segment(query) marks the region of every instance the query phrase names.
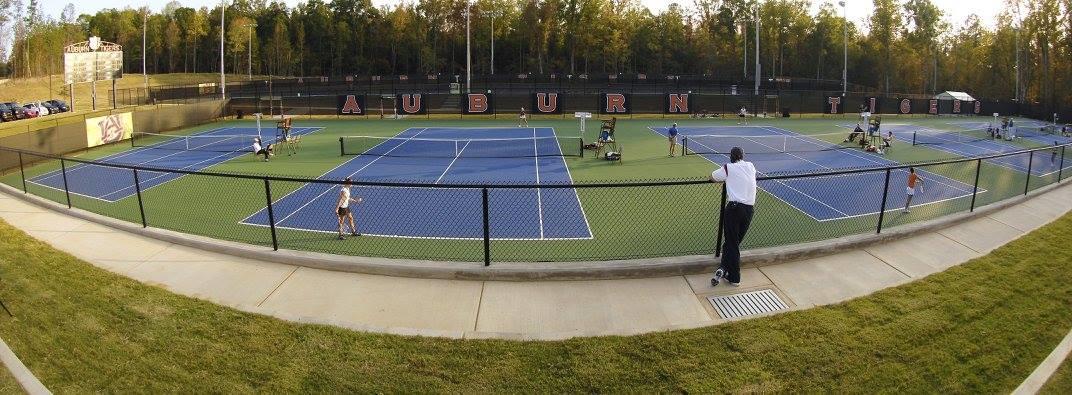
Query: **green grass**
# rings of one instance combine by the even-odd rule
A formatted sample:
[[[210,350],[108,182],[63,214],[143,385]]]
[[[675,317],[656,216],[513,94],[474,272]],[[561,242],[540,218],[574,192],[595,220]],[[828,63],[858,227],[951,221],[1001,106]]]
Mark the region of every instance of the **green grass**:
[[[6,367],[0,366],[0,394],[17,394],[22,393],[22,387],[15,379],[15,378]]]
[[[1066,358],[1059,368],[1041,389],[1039,393],[1048,395],[1052,394],[1056,395],[1061,394],[1067,394],[1072,393],[1072,358]]]
[[[588,338],[554,342],[530,342],[418,338],[356,332],[332,327],[291,323],[235,310],[178,295],[102,270],[59,251],[0,221],[0,294],[17,318],[0,317],[0,334],[44,384],[57,393],[112,392],[555,392],[918,392],[1005,393],[1016,387],[1072,327],[1072,251],[1065,247],[1072,236],[1072,215],[1068,215],[983,257],[922,280],[835,305],[704,328],[624,337]]]
[[[698,185],[616,188],[578,188],[578,194],[593,234],[592,240],[541,240],[493,241],[491,251],[494,262],[599,260],[713,253],[715,246],[719,186],[707,183]],[[238,224],[243,219],[265,207],[263,181],[199,176],[186,176],[146,191],[143,195],[147,221],[151,226],[263,246],[272,244],[268,228]],[[261,162],[248,155],[209,168],[220,172],[298,177],[318,177],[351,157],[340,157],[338,138],[345,135],[393,136],[409,127],[484,127],[513,125],[513,120],[462,120],[458,119],[362,120],[298,119],[297,127],[322,126],[323,130],[304,137],[302,153],[296,156],[277,155],[270,163]],[[715,166],[701,156],[667,157],[667,142],[648,127],[669,125],[670,119],[620,119],[616,136],[626,157],[619,165],[589,156],[564,158],[576,183],[597,183],[645,180],[704,179]],[[363,237],[339,243],[330,234],[284,229],[278,231],[280,248],[352,255],[462,261],[483,261],[483,244],[479,241]],[[878,214],[820,222],[772,195],[761,192],[753,227],[745,241],[745,248],[770,247],[874,232],[879,221]],[[982,163],[976,207],[1022,194],[1027,175],[989,163]],[[838,144],[848,130],[839,126],[853,121],[841,118],[753,120],[752,125],[771,125],[810,135],[824,135],[827,141]],[[883,218],[884,229],[970,210],[970,196],[944,202],[917,207],[910,215],[890,211]],[[140,224],[136,196],[113,204],[72,195],[73,206]],[[901,163],[914,163],[957,158],[949,153],[899,142],[886,158]],[[973,185],[975,178],[976,162],[924,167],[920,169]],[[531,122],[534,127],[554,127],[559,136],[577,136],[578,124],[572,119],[543,119]],[[83,158],[96,158],[130,149],[129,145],[119,144],[81,153]],[[736,125],[734,120],[676,119],[680,126]],[[220,122],[174,132],[180,134],[236,125],[251,126],[252,120]],[[272,182],[272,196],[277,199],[303,186],[297,182]],[[914,118],[895,121],[936,128],[948,128],[947,119]],[[30,185],[30,192],[63,203],[67,202],[62,192]],[[882,196],[852,196],[854,185],[840,184],[833,187],[847,192],[846,198],[879,203]],[[28,177],[59,169],[59,163],[48,161],[29,168]],[[869,172],[864,182],[882,185],[886,172]],[[1055,182],[1057,177],[1032,177],[1032,189]],[[0,178],[0,182],[21,188],[18,172]],[[451,199],[449,204],[479,204],[479,199]],[[492,189],[490,199],[501,199],[504,193]],[[213,210],[202,210],[202,202],[211,202]],[[902,191],[890,192],[899,201]],[[464,207],[446,207],[458,211]]]

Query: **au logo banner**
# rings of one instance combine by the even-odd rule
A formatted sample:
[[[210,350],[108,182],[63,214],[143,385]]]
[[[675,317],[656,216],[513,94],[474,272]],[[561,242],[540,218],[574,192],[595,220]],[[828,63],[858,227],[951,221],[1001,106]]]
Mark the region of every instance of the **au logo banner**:
[[[630,110],[629,95],[620,93],[606,93],[602,95],[600,112],[604,114],[629,114]]]
[[[691,113],[689,99],[689,94],[668,94],[665,96],[664,109],[665,113],[672,114],[678,113],[685,114]]]
[[[366,103],[364,95],[352,94],[342,95],[337,96],[337,115],[366,115]]]
[[[116,114],[100,117],[86,119],[87,148],[117,142],[131,137],[133,130],[133,122],[132,113],[126,112],[127,113]]]
[[[492,95],[481,93],[471,93],[463,96],[463,100],[465,104],[463,111],[464,114],[489,114],[493,112],[492,99]]]
[[[560,94],[553,92],[539,92],[532,95],[532,103],[531,110],[534,113],[549,114],[559,114],[562,112],[560,98]]]
[[[421,94],[401,94],[397,96],[396,103],[398,113],[407,115],[418,114],[422,114],[426,111],[423,103]]]

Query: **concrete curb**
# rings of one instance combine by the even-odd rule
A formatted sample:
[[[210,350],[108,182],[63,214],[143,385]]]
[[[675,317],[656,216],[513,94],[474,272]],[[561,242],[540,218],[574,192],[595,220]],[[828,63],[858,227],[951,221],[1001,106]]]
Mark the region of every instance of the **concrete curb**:
[[[0,191],[38,206],[130,233],[185,246],[239,257],[326,270],[401,277],[437,279],[502,281],[587,280],[664,277],[686,275],[713,271],[721,261],[712,255],[701,255],[625,260],[547,263],[531,262],[495,263],[488,267],[472,262],[453,262],[348,256],[314,252],[290,250],[273,251],[269,248],[193,235],[157,228],[143,228],[138,224],[126,222],[76,208],[69,209],[64,205],[26,193],[5,184],[0,184]],[[974,210],[896,227],[881,234],[852,235],[829,240],[743,251],[742,256],[742,267],[761,267],[780,262],[819,257],[844,251],[858,249],[860,245],[895,240],[942,229],[1006,208],[1063,185],[1057,183]]]
[[[1062,340],[1042,362],[1012,393],[1014,395],[1029,395],[1038,393],[1041,389],[1049,380],[1072,351],[1072,330],[1067,334]]]
[[[18,358],[6,343],[0,338],[0,360],[26,392],[31,395],[50,395],[52,394],[30,371]]]

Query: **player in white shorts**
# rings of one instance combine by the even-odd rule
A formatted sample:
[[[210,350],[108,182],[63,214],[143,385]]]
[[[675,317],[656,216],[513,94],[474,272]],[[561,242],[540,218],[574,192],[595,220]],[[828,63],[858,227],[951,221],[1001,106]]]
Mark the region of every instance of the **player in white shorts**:
[[[352,199],[350,189],[352,182],[351,178],[347,178],[340,189],[335,212],[338,218],[338,239],[342,240],[346,239],[343,233],[345,220],[348,219],[352,236],[361,236],[356,230],[355,220],[349,203],[355,203],[360,204],[363,200],[360,196]]]

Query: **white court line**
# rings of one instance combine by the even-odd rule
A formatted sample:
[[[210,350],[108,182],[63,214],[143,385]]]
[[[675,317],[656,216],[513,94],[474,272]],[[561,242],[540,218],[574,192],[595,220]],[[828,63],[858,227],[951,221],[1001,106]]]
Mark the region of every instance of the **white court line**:
[[[840,213],[838,210],[815,198],[803,193],[788,185],[782,180],[770,180],[782,185],[801,194],[806,198],[813,200],[818,203]],[[819,221],[819,219],[797,206],[783,199],[770,191],[767,191],[769,195],[796,209],[814,220]],[[701,154],[700,156],[712,163],[716,165],[720,166],[722,165],[706,157],[705,155]],[[717,151],[712,148],[698,142],[696,143],[712,151]],[[766,174],[757,170],[757,173],[765,176]],[[724,154],[716,154],[727,158],[729,157]],[[649,127],[650,130],[658,134],[653,128]]]
[[[848,155],[866,160],[880,166],[899,165],[899,163],[888,160],[881,161],[866,155],[860,155],[850,150],[837,150],[837,152],[843,155]],[[807,143],[821,146],[819,142],[809,140],[801,137],[808,137],[807,135],[803,135],[792,131],[776,127],[768,127],[770,130],[796,138]],[[951,188],[958,191],[968,193],[968,190],[947,183],[935,181],[937,183]],[[948,177],[938,174],[921,170],[921,172],[925,172],[936,177],[946,178],[952,181],[957,181]],[[896,172],[908,174],[908,171],[904,169],[897,169]],[[882,170],[884,169],[878,168],[874,170]],[[960,183],[966,187],[967,184]]]
[[[391,152],[405,144],[409,140],[414,138],[427,129],[422,129],[422,130],[407,138],[380,156],[378,156],[371,161],[346,177],[352,177],[371,165],[384,157]],[[336,184],[324,184],[328,187],[321,193],[278,221],[276,221],[277,226],[290,217],[299,212],[309,205],[334,188]],[[342,164],[350,163],[347,161]],[[299,188],[294,191],[296,191],[303,188]],[[358,158],[354,158],[355,161]]]
[[[433,184],[439,184],[440,182],[445,176],[449,171],[454,164],[461,156],[464,151],[468,146],[472,140],[466,140],[466,142],[462,149],[457,152],[452,160]]]
[[[556,238],[548,238],[543,236],[543,230],[541,224],[541,236],[540,240],[586,240],[594,238],[593,233],[578,192],[576,188],[571,188],[573,192],[585,223],[588,236],[584,237]],[[311,202],[314,201],[328,191],[325,191],[282,219],[276,222],[276,227],[282,229],[327,233],[333,233],[336,231],[325,231],[306,228],[289,227],[279,225],[282,221],[300,211]],[[423,236],[412,236],[377,234],[367,234],[370,236],[391,237],[421,239],[471,240],[481,240],[484,238],[467,238],[445,237]],[[267,227],[268,225],[254,223],[250,221],[254,216],[264,210],[259,210],[239,222],[241,224],[255,226]],[[402,189],[457,189],[455,188],[439,188],[427,186],[410,186],[408,187],[391,187]],[[329,170],[319,177],[322,177],[357,159],[355,158],[340,164]],[[304,188],[304,186],[292,191],[273,201],[273,205]],[[560,156],[567,173],[570,183],[573,182],[568,165],[565,161],[565,158]],[[493,240],[537,240],[532,238],[490,238]],[[425,128],[418,132],[414,135],[407,138],[407,140],[413,138],[431,128]],[[467,128],[450,128],[440,127],[443,131],[456,130],[464,130]],[[540,127],[532,129],[550,129],[554,135],[554,128]],[[399,135],[416,128],[408,128],[397,134]],[[357,171],[359,172],[372,163],[370,162]],[[497,129],[518,129],[511,127],[502,127]],[[542,204],[540,207],[542,214]],[[331,187],[327,189],[330,191]]]
[[[484,240],[484,237],[461,237],[439,236],[418,236],[390,234],[362,233],[362,235],[378,237],[409,239],[440,240]],[[560,237],[539,239],[527,238],[502,238],[490,237],[489,240],[508,241],[531,241],[535,240],[554,241],[565,241],[588,240],[595,239],[591,236],[583,237],[568,238]],[[276,225],[276,229],[283,229],[317,233],[336,234],[336,230],[324,230],[283,226]],[[240,222],[244,225],[266,228],[270,227],[270,225],[263,224]]]
[[[818,222],[824,222],[841,219],[845,219],[877,214],[879,211],[853,215],[849,215],[828,205],[822,201],[803,192],[789,185],[781,180],[767,180],[770,181],[775,181],[782,185],[839,213],[844,216],[841,217],[822,219],[817,218],[799,207],[782,199],[773,193],[771,195],[797,209]],[[781,135],[797,138],[808,137],[807,135],[803,135],[776,127],[772,126],[752,126],[777,132]],[[928,205],[963,198],[971,195],[967,194],[920,204],[917,204],[916,207]],[[858,176],[862,173],[852,173],[843,175],[818,177],[816,178]],[[963,193],[967,193],[967,191],[952,185],[935,181],[937,183],[941,185],[946,185]],[[830,169],[830,168],[800,157],[796,155],[790,154],[790,155],[817,165],[823,168]],[[926,172],[936,177],[949,178],[934,173]],[[749,139],[749,140],[773,149],[775,148]],[[887,212],[899,210],[896,208],[890,208],[885,211]],[[739,136],[748,140],[748,137],[758,137],[756,136]],[[801,140],[815,144],[820,143],[801,139]],[[712,147],[707,147],[701,143],[697,143],[713,151]],[[873,159],[867,158],[871,161],[882,164]],[[985,193],[987,190],[981,190],[977,193]],[[908,172],[902,169],[899,169],[900,172]],[[876,172],[884,169],[875,169]],[[716,163],[708,159],[711,163]],[[653,133],[656,130],[652,129]]]
[[[536,187],[539,224],[539,228],[540,240],[544,239],[544,226],[541,188]],[[536,140],[537,134],[537,128],[533,127],[535,169],[536,181],[536,185],[540,186],[539,163],[538,140]],[[557,145],[557,138],[556,143]]]

